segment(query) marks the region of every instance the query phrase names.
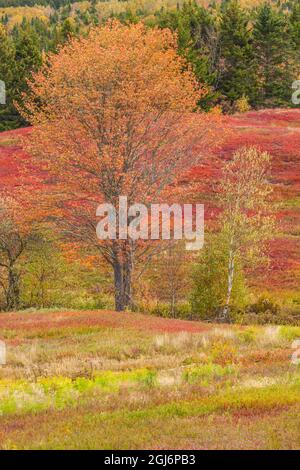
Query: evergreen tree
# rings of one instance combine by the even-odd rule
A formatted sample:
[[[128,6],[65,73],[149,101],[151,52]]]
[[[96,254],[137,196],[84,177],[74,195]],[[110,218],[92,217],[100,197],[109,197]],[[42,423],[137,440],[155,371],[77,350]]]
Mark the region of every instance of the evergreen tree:
[[[25,29],[20,30],[15,43],[15,64],[14,95],[15,101],[18,102],[21,96],[21,94],[27,90],[27,80],[31,78],[32,73],[38,70],[42,62],[42,55],[40,49],[37,35],[26,25]],[[17,111],[15,110],[16,119],[18,119],[20,124],[24,125],[25,123],[19,115]]]
[[[3,15],[2,15],[1,19],[1,23],[5,26],[7,26],[7,25],[9,21],[9,17],[8,17],[7,13]]]
[[[69,40],[71,36],[75,34],[75,28],[72,22],[69,18],[68,18],[63,21],[63,22],[59,32],[58,41],[61,44],[65,43]]]
[[[17,70],[19,83],[19,91],[23,91],[26,87],[26,79],[31,77],[32,72],[37,70],[40,66],[42,61],[42,57],[38,38],[34,31],[27,26],[26,29],[21,31],[15,45],[16,50],[15,57]]]
[[[288,24],[287,16],[281,12],[271,7],[271,5],[266,3],[258,9],[253,31],[255,58],[259,85],[258,94],[258,104],[265,107],[274,106],[290,105],[291,101],[291,86],[296,77],[295,49]]]
[[[181,9],[178,7],[176,11],[167,11],[161,10],[158,14],[158,22],[160,27],[169,28],[174,31],[177,30],[178,34],[178,41],[179,53],[185,57],[192,66],[199,83],[206,84],[208,89],[208,93],[200,102],[201,107],[206,109],[213,105],[217,97],[215,89],[215,85],[217,81],[217,70],[216,65],[218,57],[219,43],[219,36],[215,17],[211,14],[209,10],[199,5],[195,2],[184,3]]]
[[[0,104],[0,131],[16,126],[13,109],[13,100],[14,98],[13,87],[15,76],[14,57],[15,53],[12,40],[9,37],[4,27],[0,24],[0,45],[1,43],[0,52],[0,80],[4,83],[5,89],[5,96],[6,104]],[[2,87],[3,91],[4,93],[4,87]]]
[[[232,0],[225,5],[224,11],[221,17],[220,45],[221,51],[219,65],[219,78],[218,89],[229,101],[231,106],[237,100],[244,96],[248,97],[252,106],[255,102],[255,80],[254,57],[252,43],[252,38],[248,15],[240,6],[236,0]]]
[[[193,3],[185,4],[180,12],[178,29],[179,35],[179,49],[193,66],[194,71],[199,82],[207,85],[209,91],[207,95],[202,99],[200,104],[205,108],[209,108],[214,103],[217,98],[217,94],[215,90],[215,86],[217,82],[217,64],[219,52],[219,34],[216,22],[216,18],[205,8],[194,2]]]
[[[290,22],[289,33],[294,45],[295,51],[296,60],[299,62],[300,56],[300,1],[298,0],[293,5],[291,13],[289,18]]]

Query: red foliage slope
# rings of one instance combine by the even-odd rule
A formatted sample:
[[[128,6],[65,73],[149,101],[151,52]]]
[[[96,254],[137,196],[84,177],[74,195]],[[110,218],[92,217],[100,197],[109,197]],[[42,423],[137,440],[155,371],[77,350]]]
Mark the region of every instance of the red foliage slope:
[[[190,177],[197,181],[206,203],[206,212],[208,220],[215,215],[215,210],[212,196],[220,174],[220,167],[222,160],[229,158],[238,147],[245,145],[255,145],[268,152],[272,155],[272,170],[271,175],[274,186],[274,198],[279,204],[277,216],[279,225],[280,235],[270,246],[271,262],[270,268],[262,273],[252,281],[255,286],[273,290],[293,290],[300,291],[300,110],[265,110],[257,112],[250,112],[246,114],[231,116],[229,120],[231,131],[229,136],[212,158],[208,156],[201,166],[194,169]]]
[[[219,178],[221,161],[228,158],[239,147],[243,145],[256,145],[270,153],[273,157],[272,170],[272,180],[275,190],[275,199],[281,203],[278,213],[281,235],[271,245],[271,265],[269,271],[256,276],[255,285],[274,290],[299,290],[300,284],[300,110],[264,110],[235,116],[228,118],[231,131],[226,140],[214,155],[208,154],[201,165],[194,169],[188,178],[196,181],[200,189],[202,201],[206,206],[206,218],[213,218],[217,212],[213,202],[213,194]],[[0,176],[1,186],[12,191],[24,181],[24,174],[21,170],[21,166],[24,161],[30,162],[30,158],[22,150],[20,141],[31,129],[21,129],[16,131],[0,133]],[[29,173],[26,173],[26,182],[36,189],[41,183],[41,174],[37,169],[31,168]]]

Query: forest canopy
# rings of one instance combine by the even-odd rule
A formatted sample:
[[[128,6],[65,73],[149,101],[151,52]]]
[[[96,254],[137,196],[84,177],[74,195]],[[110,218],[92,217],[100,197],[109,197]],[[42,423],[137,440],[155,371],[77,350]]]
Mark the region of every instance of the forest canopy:
[[[65,0],[0,0],[0,80],[5,81],[7,93],[7,105],[0,110],[0,130],[13,129],[27,124],[17,111],[17,105],[31,75],[41,67],[43,53],[55,52],[73,36],[78,37],[86,36],[93,27],[104,24],[113,18],[124,24],[135,24],[142,21],[149,28],[169,29],[178,35],[178,52],[190,65],[199,84],[204,84],[208,92],[199,101],[198,106],[206,111],[216,108],[225,114],[265,108],[292,107],[292,84],[299,76],[300,14],[300,0],[292,0],[288,2],[274,2],[231,0],[216,2],[177,2],[173,0],[167,2],[157,1],[97,1],[73,3]]]

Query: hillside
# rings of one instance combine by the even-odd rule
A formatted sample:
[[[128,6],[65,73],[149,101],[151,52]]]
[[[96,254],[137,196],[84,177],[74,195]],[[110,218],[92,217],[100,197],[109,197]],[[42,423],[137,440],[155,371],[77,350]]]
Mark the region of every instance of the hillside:
[[[0,0],[0,17],[8,14],[9,26],[10,28],[19,23],[25,18],[29,21],[33,18],[38,18],[48,23],[51,15],[56,11],[60,10],[71,4],[70,16],[73,17],[78,10],[83,12],[91,7],[92,2],[85,0],[80,1],[76,0],[67,1],[65,0]],[[129,10],[142,13],[147,18],[151,17],[154,13],[162,9],[169,10],[177,9],[177,5],[182,5],[185,0],[156,0],[152,1],[146,0],[129,0],[122,2],[115,0],[109,0],[104,2],[96,2],[96,10],[101,18],[107,18],[112,14],[122,14]],[[255,6],[263,3],[263,0],[252,0],[251,2],[245,0],[241,0],[241,5],[246,7]],[[195,3],[206,6],[212,3],[208,0],[200,0]],[[220,0],[215,3],[222,3]],[[274,1],[274,5],[279,3]]]
[[[268,152],[272,155],[272,180],[274,187],[274,199],[278,204],[277,217],[280,234],[278,238],[271,243],[271,264],[268,271],[264,275],[256,276],[253,282],[255,286],[264,285],[266,290],[279,291],[293,291],[299,295],[300,275],[300,129],[300,110],[264,110],[234,116],[229,119],[229,124],[232,132],[212,160],[210,156],[204,161],[202,166],[195,169],[191,175],[205,191],[203,196],[206,201],[207,210],[209,217],[214,215],[214,205],[210,195],[207,200],[207,194],[213,194],[213,187],[218,179],[220,163],[223,159],[227,158],[239,147],[245,145],[255,145]]]
[[[279,203],[277,215],[281,234],[271,243],[271,263],[268,270],[255,276],[253,280],[253,285],[258,287],[262,285],[264,290],[276,293],[282,297],[292,298],[295,302],[299,302],[300,268],[300,110],[266,110],[257,112],[252,112],[242,115],[236,115],[229,118],[230,135],[214,155],[209,155],[203,161],[202,165],[194,169],[189,177],[197,182],[199,190],[199,200],[205,203],[206,211],[206,216],[209,220],[214,217],[216,213],[213,194],[220,172],[220,164],[223,159],[229,157],[235,149],[242,145],[258,145],[261,149],[266,150],[273,156],[272,167],[272,181],[274,185],[275,200]],[[21,145],[21,138],[28,133],[31,129],[21,129],[0,134],[0,178],[2,186],[9,188],[19,185],[21,180],[20,164],[25,158],[28,164],[28,157],[23,151]],[[31,173],[25,177],[34,185],[39,184],[36,171],[32,169]]]
[[[88,2],[85,0],[69,0],[71,1],[63,0],[0,0],[0,7],[15,7],[24,6],[31,7],[37,5],[51,6],[56,8],[64,6],[69,3],[79,3]],[[147,7],[151,8],[154,4],[157,9],[163,6],[168,7],[174,5],[173,0],[155,0],[152,2],[145,0],[138,2],[131,0],[127,0],[125,3],[131,6]],[[265,0],[242,0],[242,4],[246,4],[254,6],[261,4]],[[206,6],[212,3],[208,0],[197,0],[197,3],[201,4]],[[105,2],[113,5],[117,3],[116,0],[108,0]],[[219,4],[223,0],[216,0],[215,4]],[[181,0],[176,3],[181,4],[184,2]],[[283,1],[279,1],[279,3],[284,3]],[[278,1],[275,2],[278,4]]]

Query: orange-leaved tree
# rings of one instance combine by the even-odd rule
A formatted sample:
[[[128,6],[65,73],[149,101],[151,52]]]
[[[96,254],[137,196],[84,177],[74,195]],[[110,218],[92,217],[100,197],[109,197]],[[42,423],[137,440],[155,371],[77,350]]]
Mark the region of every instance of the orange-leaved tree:
[[[168,190],[182,174],[197,163],[201,155],[215,139],[220,121],[220,116],[196,111],[197,102],[206,90],[198,85],[192,72],[183,59],[177,55],[177,37],[168,30],[148,29],[142,24],[126,26],[115,21],[103,26],[95,28],[85,38],[74,38],[55,55],[47,57],[41,70],[34,75],[27,94],[23,96],[22,114],[34,126],[27,143],[27,147],[39,165],[53,176],[56,182],[56,189],[51,198],[60,209],[60,218],[65,234],[80,241],[90,249],[97,250],[111,264],[114,273],[116,310],[124,310],[131,302],[132,273],[134,265],[146,252],[145,246],[131,240],[96,240],[96,206],[103,202],[111,204],[118,210],[120,196],[127,196],[129,205],[136,202],[146,204],[160,201],[167,196]]]

